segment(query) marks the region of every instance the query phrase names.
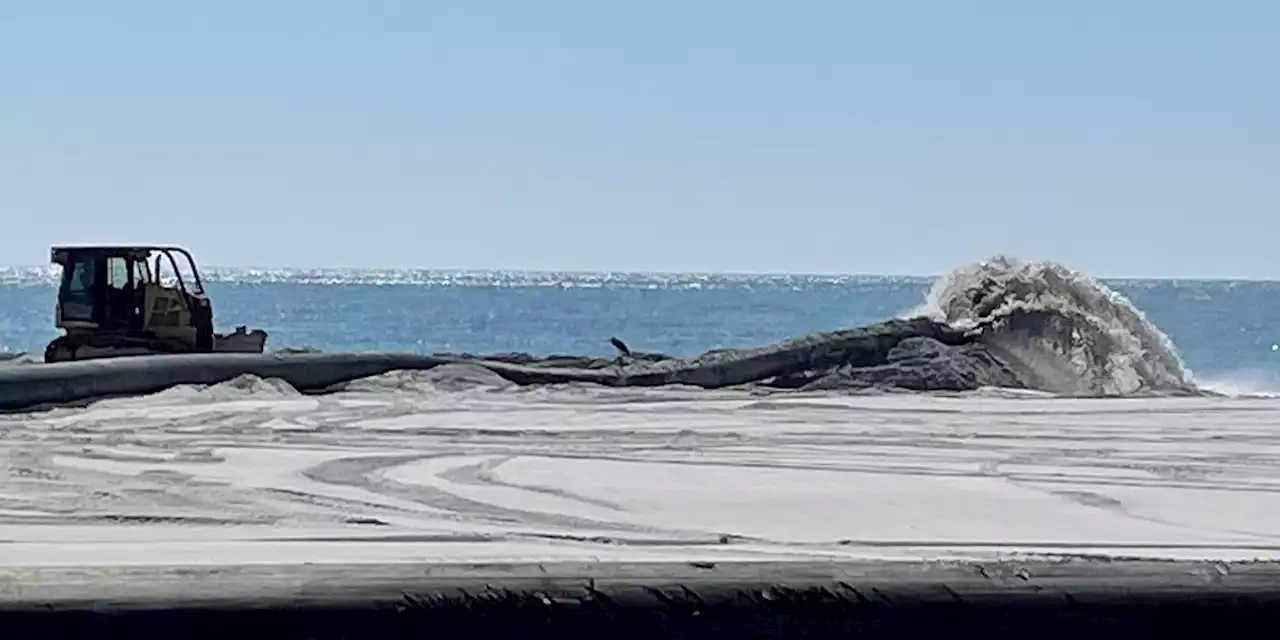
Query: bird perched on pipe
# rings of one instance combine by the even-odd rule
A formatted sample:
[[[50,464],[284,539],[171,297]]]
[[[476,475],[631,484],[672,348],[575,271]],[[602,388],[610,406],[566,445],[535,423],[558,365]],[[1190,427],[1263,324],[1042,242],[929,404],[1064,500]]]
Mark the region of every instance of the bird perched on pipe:
[[[620,356],[630,357],[632,355],[630,350],[624,342],[615,337],[611,337],[610,342],[614,348],[618,351]]]

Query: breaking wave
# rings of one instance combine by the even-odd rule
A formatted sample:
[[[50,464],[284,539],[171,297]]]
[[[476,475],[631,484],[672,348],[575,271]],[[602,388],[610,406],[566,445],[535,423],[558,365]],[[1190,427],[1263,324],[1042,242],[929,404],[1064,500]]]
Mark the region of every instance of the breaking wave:
[[[1128,299],[1093,278],[1053,262],[1024,262],[1002,256],[962,267],[935,281],[926,295],[926,301],[907,315],[928,317],[978,337],[990,350],[1036,388],[1068,393],[1127,395],[1150,390],[1198,389],[1192,375],[1169,338],[1155,326]]]

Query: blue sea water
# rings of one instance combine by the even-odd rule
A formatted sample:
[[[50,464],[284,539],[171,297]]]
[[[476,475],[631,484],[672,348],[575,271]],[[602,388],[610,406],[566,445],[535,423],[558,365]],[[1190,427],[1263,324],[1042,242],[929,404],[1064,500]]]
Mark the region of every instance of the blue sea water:
[[[243,324],[269,331],[269,348],[310,347],[326,350],[385,350],[610,354],[609,337],[617,335],[636,350],[686,355],[720,347],[760,345],[803,333],[855,326],[890,318],[922,303],[932,278],[877,276],[782,276],[399,271],[345,271],[216,269],[207,274],[206,288],[214,300],[215,322],[224,330]],[[1280,391],[1280,282],[1159,280],[1114,280],[1103,282],[1129,299],[1169,336],[1199,381],[1251,391]],[[0,268],[0,350],[39,352],[58,333],[52,328],[54,291],[50,270],[42,268]]]

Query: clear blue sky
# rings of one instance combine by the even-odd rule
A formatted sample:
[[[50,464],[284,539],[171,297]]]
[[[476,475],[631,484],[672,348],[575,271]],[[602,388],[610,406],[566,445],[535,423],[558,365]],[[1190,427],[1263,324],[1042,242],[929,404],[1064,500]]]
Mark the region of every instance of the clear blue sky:
[[[1078,1],[1073,2],[981,1],[527,0],[308,2],[289,0],[0,2],[0,264],[44,263],[51,242],[155,241],[187,244],[206,265],[757,271],[931,274],[999,252],[1058,260],[1102,276],[1280,277],[1280,2]]]

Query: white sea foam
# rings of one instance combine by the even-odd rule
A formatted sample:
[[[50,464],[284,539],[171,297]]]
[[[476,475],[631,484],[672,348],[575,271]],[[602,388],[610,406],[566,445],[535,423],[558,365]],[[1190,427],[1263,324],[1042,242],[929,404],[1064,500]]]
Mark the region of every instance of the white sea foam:
[[[1280,386],[1273,377],[1257,371],[1240,371],[1216,374],[1199,380],[1200,386],[1207,390],[1229,396],[1244,397],[1280,397]]]

